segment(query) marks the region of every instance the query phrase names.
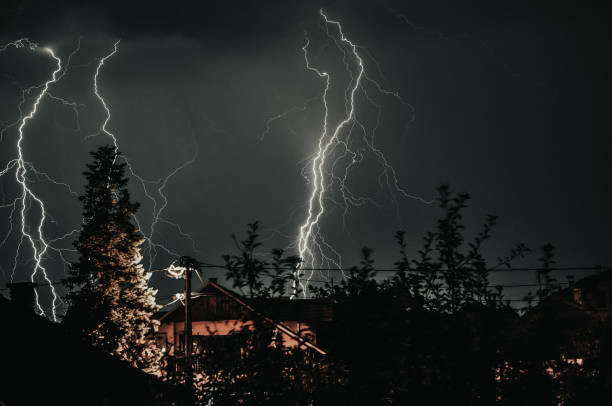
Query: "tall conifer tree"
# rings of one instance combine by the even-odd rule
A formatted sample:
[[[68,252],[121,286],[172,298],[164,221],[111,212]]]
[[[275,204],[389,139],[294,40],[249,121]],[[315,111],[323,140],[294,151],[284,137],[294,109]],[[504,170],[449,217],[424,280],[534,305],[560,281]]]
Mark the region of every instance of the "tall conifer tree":
[[[142,258],[139,247],[143,240],[132,222],[132,218],[140,204],[131,202],[125,174],[126,164],[118,162],[119,153],[113,146],[103,146],[91,153],[94,162],[87,164],[87,170],[84,174],[87,180],[84,195],[79,197],[83,205],[83,222],[79,238],[74,244],[79,254],[78,262],[72,263],[69,280],[72,289],[67,296],[70,307],[65,320],[73,329],[79,331],[91,344],[132,363],[138,367],[153,372],[157,356],[153,344],[147,337],[156,327],[156,322],[152,317],[159,307],[155,302],[156,290],[147,285],[151,273],[145,270],[140,262]]]

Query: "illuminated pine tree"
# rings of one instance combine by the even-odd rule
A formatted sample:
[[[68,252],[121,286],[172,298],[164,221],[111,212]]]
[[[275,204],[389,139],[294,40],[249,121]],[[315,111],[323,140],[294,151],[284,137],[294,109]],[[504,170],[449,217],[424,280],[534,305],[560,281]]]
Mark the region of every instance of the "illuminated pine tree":
[[[103,146],[91,154],[94,159],[84,174],[87,180],[84,194],[79,198],[83,204],[83,222],[79,238],[74,244],[79,254],[78,262],[72,263],[69,280],[71,290],[67,297],[70,306],[64,322],[74,331],[78,331],[93,345],[109,353],[114,354],[140,368],[151,371],[155,366],[157,356],[152,341],[147,338],[156,328],[156,322],[152,317],[159,307],[155,302],[156,289],[147,286],[151,273],[146,271],[140,262],[142,258],[139,247],[143,241],[131,218],[140,206],[130,201],[125,174],[125,164],[118,162],[118,154],[112,146]]]

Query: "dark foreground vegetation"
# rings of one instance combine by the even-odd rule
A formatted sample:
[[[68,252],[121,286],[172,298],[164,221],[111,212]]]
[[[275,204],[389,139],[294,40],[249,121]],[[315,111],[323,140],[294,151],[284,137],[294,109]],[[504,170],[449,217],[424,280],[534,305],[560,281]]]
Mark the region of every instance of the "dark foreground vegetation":
[[[520,243],[490,265],[481,254],[482,246],[490,237],[497,218],[490,215],[472,241],[465,241],[461,215],[467,206],[468,195],[453,195],[447,185],[439,188],[438,202],[443,214],[434,230],[427,234],[416,259],[409,259],[403,233],[396,233],[400,259],[395,263],[396,273],[389,279],[378,278],[371,250],[363,248],[361,263],[351,269],[347,279],[315,289],[316,296],[333,299],[334,321],[325,326],[325,338],[318,341],[327,352],[326,357],[303,349],[283,350],[275,342],[273,328],[260,320],[255,333],[246,331],[241,346],[246,349],[241,360],[224,363],[223,354],[203,355],[204,365],[209,365],[199,386],[201,400],[214,399],[214,404],[383,405],[403,405],[426,401],[429,405],[569,405],[602,404],[612,389],[612,327],[605,309],[593,309],[573,302],[573,286],[581,286],[579,282],[564,289],[551,275],[554,248],[549,244],[542,246],[539,260],[541,268],[534,277],[539,283],[536,290],[519,303],[504,300],[503,289],[489,284],[490,271],[510,266],[513,260],[531,254],[529,249]],[[250,295],[267,297],[284,294],[282,281],[292,276],[282,272],[296,259],[284,258],[278,249],[270,255],[258,255],[257,222],[248,226],[246,238],[237,242],[238,254],[226,256],[227,277],[237,289]],[[612,279],[606,272],[598,278]],[[272,277],[276,283],[264,283]]]
[[[18,356],[12,361],[6,354],[0,364],[3,378],[0,384],[0,400],[10,405],[27,404],[159,405],[184,404],[230,405],[585,405],[606,404],[612,388],[612,329],[609,306],[596,306],[600,286],[612,284],[611,271],[564,285],[553,279],[554,247],[546,243],[536,255],[541,265],[535,273],[536,288],[518,303],[505,299],[503,288],[490,285],[491,271],[511,266],[512,262],[532,253],[524,244],[517,244],[490,264],[481,251],[496,225],[496,217],[488,215],[481,229],[467,234],[475,236],[467,240],[462,218],[469,198],[466,194],[453,194],[448,186],[440,186],[438,200],[441,216],[417,253],[407,252],[404,233],[397,232],[398,254],[394,272],[377,275],[373,252],[364,247],[360,264],[350,269],[345,279],[314,288],[313,295],[333,302],[333,320],[318,326],[317,346],[324,349],[324,355],[305,346],[285,347],[275,323],[256,311],[248,315],[254,327],[237,331],[223,345],[197,348],[194,361],[198,366],[189,380],[185,369],[154,345],[152,335],[156,327],[154,290],[148,286],[148,274],[138,263],[140,239],[131,218],[139,205],[131,203],[123,166],[118,162],[114,149],[105,146],[93,154],[95,163],[88,165],[82,232],[75,246],[80,254],[67,281],[71,291],[65,298],[71,306],[60,325],[33,316],[19,317],[9,301],[0,300],[0,307],[9,326],[0,335],[2,349]],[[256,223],[252,223],[243,238],[234,237],[237,252],[224,256],[227,282],[247,300],[260,300],[287,295],[300,259],[286,255],[282,249],[262,250]],[[27,382],[33,390],[20,390],[17,382]],[[193,387],[184,387],[192,379]]]

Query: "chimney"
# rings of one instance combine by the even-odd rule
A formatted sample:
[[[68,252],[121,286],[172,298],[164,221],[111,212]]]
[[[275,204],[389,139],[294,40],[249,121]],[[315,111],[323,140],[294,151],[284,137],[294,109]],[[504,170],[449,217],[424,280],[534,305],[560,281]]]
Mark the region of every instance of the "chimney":
[[[34,289],[36,286],[36,284],[29,282],[19,282],[15,283],[9,283],[5,285],[9,288],[12,303],[21,311],[28,313],[35,314],[35,310],[34,306],[35,302],[35,294]]]

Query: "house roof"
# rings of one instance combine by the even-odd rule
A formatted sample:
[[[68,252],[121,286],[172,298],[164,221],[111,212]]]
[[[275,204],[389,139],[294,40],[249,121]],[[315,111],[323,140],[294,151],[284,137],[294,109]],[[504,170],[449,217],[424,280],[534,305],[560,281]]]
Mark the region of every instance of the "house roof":
[[[612,288],[612,268],[583,278],[576,281],[571,287],[578,287],[585,290],[599,288],[604,288],[608,289]]]
[[[17,404],[35,404],[90,405],[113,404],[150,405],[157,401],[160,394],[165,394],[165,400],[154,404],[167,405],[182,399],[181,404],[193,404],[190,393],[179,387],[175,387],[141,371],[127,363],[86,344],[78,335],[69,331],[63,323],[54,323],[43,317],[36,316],[33,311],[5,298],[0,294],[0,312],[6,331],[0,334],[0,347],[9,350],[4,356],[3,363],[7,368],[7,373],[3,374],[0,395],[0,400],[8,405]],[[31,382],[31,390],[24,390],[24,382]]]
[[[284,307],[286,309],[293,308],[301,311],[300,305],[291,304],[294,302],[304,302],[301,300],[290,301],[285,299],[247,299],[216,283],[211,281],[207,281],[194,293],[201,294],[219,295],[227,298],[239,309],[245,314],[254,314],[275,325],[276,328],[284,334],[294,339],[301,344],[325,356],[326,352],[310,341],[305,337],[292,329],[285,324],[277,320],[284,315],[282,312],[274,311],[274,308]],[[177,311],[185,308],[182,304],[178,304],[160,317],[159,320],[162,324],[165,320],[169,321]],[[197,297],[191,300],[195,304],[201,297]],[[274,306],[273,303],[279,303],[283,306]]]
[[[522,317],[522,322],[528,324],[539,323],[544,319],[553,321],[558,324],[566,326],[568,329],[585,327],[597,322],[602,316],[608,314],[610,309],[601,310],[596,307],[587,299],[589,294],[601,289],[608,290],[612,290],[612,270],[603,272],[588,276],[577,281],[568,287],[552,294],[546,297],[539,303]],[[580,302],[574,301],[573,290],[577,288],[580,289],[582,298]]]

